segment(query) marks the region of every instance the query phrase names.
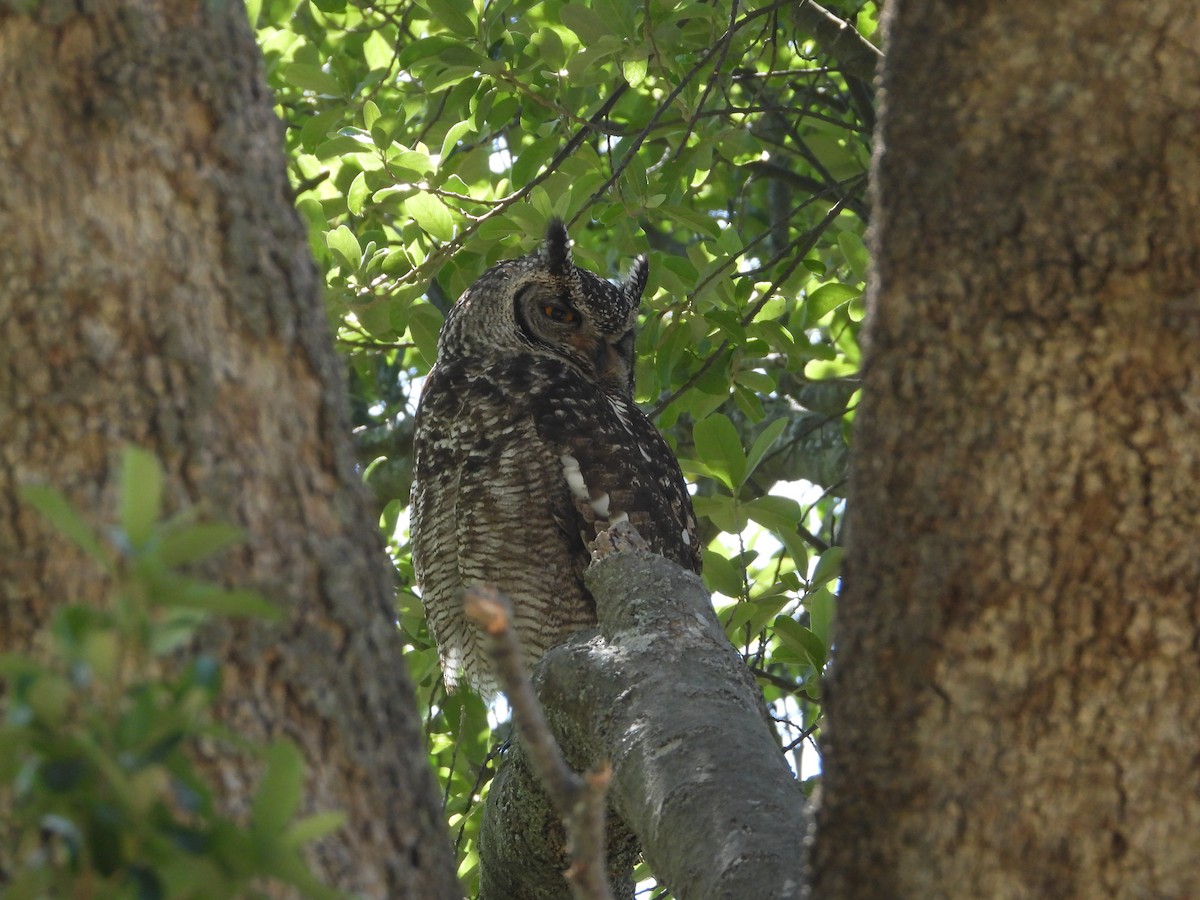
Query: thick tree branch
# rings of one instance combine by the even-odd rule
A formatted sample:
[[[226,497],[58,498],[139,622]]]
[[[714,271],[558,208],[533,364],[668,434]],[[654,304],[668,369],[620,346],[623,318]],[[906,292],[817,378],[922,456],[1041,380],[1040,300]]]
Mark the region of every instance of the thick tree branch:
[[[533,770],[566,827],[571,864],[563,874],[576,900],[611,900],[612,894],[606,879],[604,833],[606,791],[612,769],[603,761],[581,777],[566,762],[551,733],[527,673],[522,665],[520,646],[515,633],[510,627],[512,612],[511,602],[495,588],[477,587],[468,591],[465,601],[466,615],[489,636],[489,651],[501,684],[513,710],[513,717]]]
[[[883,56],[880,50],[862,36],[853,25],[811,0],[805,0],[794,5],[791,11],[792,18],[798,28],[813,37],[824,51],[837,61],[843,72],[869,83],[873,80],[876,66]]]
[[[805,800],[777,745],[755,681],[723,633],[700,579],[661,557],[641,551],[627,551],[599,560],[589,569],[588,584],[597,602],[599,631],[583,633],[548,653],[535,670],[535,684],[553,732],[572,766],[581,769],[610,758],[614,773],[609,795],[612,808],[635,835],[656,876],[680,898],[786,898],[801,895]],[[494,845],[485,851],[523,862],[522,879],[546,884],[531,860],[548,858],[543,849],[533,849],[528,817],[504,827],[529,790],[514,759],[493,786],[481,843]],[[564,896],[566,890],[559,878],[559,894],[527,891],[524,885],[508,885],[509,896]],[[629,852],[617,837],[616,852]],[[499,849],[518,844],[521,852]]]

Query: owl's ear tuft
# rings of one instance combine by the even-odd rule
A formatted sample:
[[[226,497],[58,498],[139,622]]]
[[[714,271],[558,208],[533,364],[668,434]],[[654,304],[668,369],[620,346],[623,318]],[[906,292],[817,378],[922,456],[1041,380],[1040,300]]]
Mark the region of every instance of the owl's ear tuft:
[[[648,262],[645,256],[638,256],[634,261],[627,277],[621,284],[621,288],[631,305],[635,308],[639,305],[648,280]]]
[[[564,276],[569,273],[573,265],[570,246],[570,238],[563,222],[556,218],[549,223],[542,251],[551,274],[558,276]]]

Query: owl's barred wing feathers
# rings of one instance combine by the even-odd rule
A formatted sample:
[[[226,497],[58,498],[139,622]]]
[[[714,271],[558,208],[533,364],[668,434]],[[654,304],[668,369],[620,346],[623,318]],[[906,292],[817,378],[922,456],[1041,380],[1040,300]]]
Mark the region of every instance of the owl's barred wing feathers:
[[[619,521],[628,520],[652,550],[693,571],[700,571],[700,548],[696,533],[696,523],[682,474],[668,445],[638,407],[602,393],[580,379],[566,379],[551,390],[536,389],[532,395],[539,437],[548,446],[559,448],[562,474],[572,500],[574,527],[586,547],[598,532]]]
[[[495,690],[480,632],[462,614],[462,593],[471,585],[487,583],[500,587],[513,601],[513,624],[529,663],[570,634],[595,622],[593,607],[581,580],[589,558],[578,539],[568,540],[559,519],[568,502],[566,486],[546,477],[558,467],[557,453],[539,441],[533,417],[507,392],[514,387],[488,373],[476,374],[455,363],[432,372],[423,401],[424,436],[418,443],[415,465],[413,557],[427,619],[441,655],[448,688],[453,689],[460,676],[485,695]]]

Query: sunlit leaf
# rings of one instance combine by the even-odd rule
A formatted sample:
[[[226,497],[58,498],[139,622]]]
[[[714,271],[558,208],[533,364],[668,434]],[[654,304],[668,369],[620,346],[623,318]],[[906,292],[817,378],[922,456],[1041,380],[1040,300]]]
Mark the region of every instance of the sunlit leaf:
[[[727,416],[717,413],[697,422],[693,429],[693,437],[699,459],[732,490],[741,486],[747,474],[747,462],[737,430]]]
[[[454,235],[454,223],[453,218],[444,203],[432,194],[418,193],[408,198],[404,204],[406,211],[426,233],[441,241],[450,241]]]

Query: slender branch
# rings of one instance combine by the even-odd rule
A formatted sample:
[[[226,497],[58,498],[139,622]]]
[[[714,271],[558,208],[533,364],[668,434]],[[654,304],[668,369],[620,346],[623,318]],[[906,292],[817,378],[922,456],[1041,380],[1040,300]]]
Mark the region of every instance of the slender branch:
[[[613,771],[608,763],[602,763],[581,777],[568,766],[552,734],[521,658],[520,646],[511,627],[511,603],[502,593],[490,586],[468,589],[464,604],[466,615],[489,636],[488,649],[499,680],[513,710],[513,716],[531,765],[566,828],[571,865],[563,874],[577,900],[613,900],[606,876],[605,835],[606,795]]]

